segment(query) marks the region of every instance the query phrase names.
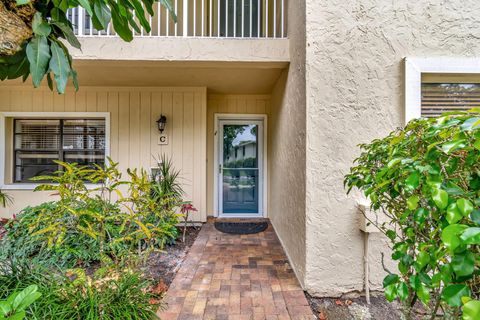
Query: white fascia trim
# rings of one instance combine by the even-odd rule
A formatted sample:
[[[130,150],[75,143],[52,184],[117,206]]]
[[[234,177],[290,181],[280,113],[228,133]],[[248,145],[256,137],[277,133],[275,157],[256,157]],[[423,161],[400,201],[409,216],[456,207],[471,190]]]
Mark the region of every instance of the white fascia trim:
[[[60,118],[64,119],[73,118],[79,119],[98,118],[105,118],[105,162],[110,155],[110,112],[1,112],[0,115],[0,189],[11,190],[32,190],[40,184],[32,183],[24,183],[26,184],[16,183],[6,184],[5,181],[5,141],[5,118],[22,118],[26,119],[31,118],[31,119],[40,118]],[[98,185],[87,185],[87,188],[92,189],[98,187]]]
[[[480,74],[480,58],[423,58],[407,57],[405,60],[405,123],[415,118],[419,118],[421,115],[421,79],[422,73],[433,73],[446,74],[451,73],[476,74],[476,73]]]

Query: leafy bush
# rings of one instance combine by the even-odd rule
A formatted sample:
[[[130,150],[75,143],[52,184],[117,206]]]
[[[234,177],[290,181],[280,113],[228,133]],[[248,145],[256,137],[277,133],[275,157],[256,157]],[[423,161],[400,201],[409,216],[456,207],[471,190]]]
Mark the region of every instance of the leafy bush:
[[[55,182],[38,186],[35,190],[52,191],[59,196],[59,200],[45,203],[34,207],[27,207],[11,222],[7,225],[7,238],[17,244],[21,243],[26,247],[22,250],[30,256],[48,254],[57,258],[57,263],[69,267],[79,264],[89,264],[96,261],[101,261],[104,256],[117,261],[134,250],[147,257],[151,250],[162,249],[164,245],[174,240],[178,235],[177,225],[179,216],[174,210],[177,200],[173,202],[166,192],[157,192],[159,181],[150,181],[145,171],[128,170],[129,180],[123,181],[117,168],[118,164],[111,161],[105,168],[84,167],[57,161],[64,169],[51,176],[36,177],[35,180]],[[87,183],[94,183],[99,186],[93,189],[87,187]],[[120,189],[124,184],[127,188],[127,195],[123,194]],[[177,190],[176,197],[178,196],[178,187],[170,186],[170,189]]]
[[[387,300],[398,298],[404,303],[406,317],[411,318],[411,308],[418,299],[424,303],[432,320],[441,308],[445,316],[459,317],[463,313],[463,319],[480,319],[479,253],[480,237],[480,112],[471,113],[447,114],[437,119],[420,119],[411,121],[405,128],[396,130],[385,138],[375,140],[368,144],[360,145],[362,152],[345,180],[349,192],[354,187],[360,189],[371,201],[373,209],[383,211],[391,221],[377,226],[391,240],[393,252],[392,258],[398,262],[398,273],[389,273],[383,283]]]
[[[35,180],[54,182],[40,185],[35,190],[50,191],[59,196],[59,200],[44,203],[38,206],[26,208],[6,225],[7,234],[0,241],[0,299],[36,283],[43,294],[26,312],[30,319],[152,319],[161,303],[161,295],[152,290],[152,282],[139,272],[141,262],[146,260],[152,251],[162,249],[164,245],[177,238],[179,217],[175,210],[180,204],[183,191],[176,180],[179,174],[168,162],[163,168],[162,177],[153,182],[144,170],[128,170],[128,181],[122,180],[117,164],[109,160],[105,168],[80,166],[74,163],[57,162],[64,169],[51,176],[36,177]],[[95,189],[86,184],[95,184]]]
[[[100,268],[92,275],[87,275],[83,269],[75,269],[64,271],[51,265],[41,265],[24,258],[19,258],[13,261],[0,261],[0,299],[29,286],[33,283],[37,284],[43,295],[25,311],[29,319],[69,319],[156,319],[155,312],[161,305],[162,296],[152,291],[151,281],[144,279],[143,275],[130,269],[122,269],[112,265]]]
[[[41,296],[41,292],[38,292],[38,288],[36,285],[32,285],[19,292],[15,292],[10,295],[6,300],[0,302],[0,320],[20,320],[25,318],[26,314],[25,310]]]

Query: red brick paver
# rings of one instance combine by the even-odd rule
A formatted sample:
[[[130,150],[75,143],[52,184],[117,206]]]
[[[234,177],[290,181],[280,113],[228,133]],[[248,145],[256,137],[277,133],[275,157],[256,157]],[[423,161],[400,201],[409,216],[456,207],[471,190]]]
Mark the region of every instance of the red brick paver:
[[[158,314],[162,320],[199,319],[226,319],[230,320],[257,319],[277,320],[298,319],[314,319],[307,300],[290,266],[279,241],[271,225],[262,233],[251,235],[231,235],[222,233],[216,230],[211,221],[204,225],[168,291],[165,300],[168,308]]]

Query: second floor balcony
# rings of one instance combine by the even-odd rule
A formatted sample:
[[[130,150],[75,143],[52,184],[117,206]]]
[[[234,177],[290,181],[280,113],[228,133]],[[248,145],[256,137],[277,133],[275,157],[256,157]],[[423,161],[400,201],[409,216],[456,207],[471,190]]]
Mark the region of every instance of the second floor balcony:
[[[148,32],[141,27],[139,32],[135,32],[135,37],[193,37],[216,38],[265,39],[270,38],[279,39],[287,37],[287,0],[172,0],[174,11],[178,21],[175,23],[169,11],[158,3],[154,3],[154,16],[147,16],[152,29]],[[75,34],[80,37],[112,37],[117,35],[111,25],[105,30],[99,31],[94,28],[91,18],[83,8],[74,8],[69,13],[69,18],[75,28]]]
[[[142,28],[134,33],[133,41],[128,43],[119,38],[111,24],[106,30],[96,30],[87,12],[82,7],[69,10],[68,16],[81,43],[82,51],[71,48],[72,56],[77,60],[108,60],[182,62],[227,62],[278,63],[283,64],[289,62],[289,47],[287,23],[287,0],[172,0],[173,8],[177,17],[176,24],[167,8],[154,2],[154,16],[145,16],[152,28],[148,31]]]

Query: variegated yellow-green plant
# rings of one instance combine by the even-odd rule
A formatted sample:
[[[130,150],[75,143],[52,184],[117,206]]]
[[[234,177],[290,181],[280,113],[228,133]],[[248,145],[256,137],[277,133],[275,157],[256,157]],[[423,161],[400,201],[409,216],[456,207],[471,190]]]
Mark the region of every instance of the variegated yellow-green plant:
[[[38,186],[35,191],[49,191],[60,198],[49,206],[42,207],[33,215],[28,215],[28,223],[30,235],[37,241],[44,242],[50,248],[63,251],[82,250],[82,248],[67,248],[65,238],[69,238],[68,244],[72,242],[72,237],[78,236],[78,240],[88,238],[94,242],[93,246],[98,245],[99,257],[106,255],[112,256],[136,249],[139,255],[147,256],[154,249],[161,249],[169,239],[175,239],[177,230],[175,226],[178,222],[178,215],[163,202],[152,190],[154,184],[149,178],[145,171],[127,170],[129,179],[125,181],[121,179],[121,174],[118,169],[118,164],[109,159],[105,167],[97,166],[93,167],[81,166],[74,163],[56,162],[63,169],[50,176],[40,176],[33,179],[39,181],[49,181]]]

